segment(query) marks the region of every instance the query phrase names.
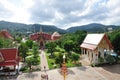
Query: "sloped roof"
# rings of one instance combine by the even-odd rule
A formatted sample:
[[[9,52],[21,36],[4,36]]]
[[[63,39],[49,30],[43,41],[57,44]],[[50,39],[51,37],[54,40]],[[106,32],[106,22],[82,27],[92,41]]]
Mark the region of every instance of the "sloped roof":
[[[80,47],[92,50],[95,50],[97,46],[97,45],[90,44],[86,43],[82,43],[80,46]]]
[[[4,59],[1,52],[0,53],[0,62],[3,62],[4,60]]]
[[[55,32],[51,35],[54,36],[61,36],[58,32]]]
[[[41,32],[43,33],[35,33],[30,35],[30,39],[33,40],[37,40],[40,36],[46,39],[47,40],[51,40],[51,35],[47,33]]]
[[[100,42],[103,38],[108,41],[106,41],[109,45],[111,49],[112,47],[112,46],[106,34],[87,34],[87,35],[83,42],[80,46],[80,47],[89,49],[94,50],[96,49]]]
[[[9,32],[7,30],[3,30],[1,31],[0,32],[0,37],[11,39],[13,39]]]
[[[86,43],[91,44],[98,45],[99,43],[102,39],[104,35],[105,34],[88,34],[84,40],[83,42]]]
[[[52,40],[55,40],[60,38],[61,36],[58,32],[54,32],[51,37]]]
[[[19,61],[18,50],[19,49],[13,48],[9,48],[5,49],[0,49],[0,52],[4,60],[3,62],[0,62],[0,66],[4,66],[9,65],[7,66],[12,65],[17,65]]]

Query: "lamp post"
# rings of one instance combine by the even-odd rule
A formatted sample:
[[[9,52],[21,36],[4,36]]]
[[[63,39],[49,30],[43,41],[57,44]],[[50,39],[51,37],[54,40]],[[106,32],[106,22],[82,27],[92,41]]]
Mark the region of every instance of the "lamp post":
[[[65,58],[65,53],[63,56],[63,62],[61,71],[64,78],[64,80],[66,80],[67,70],[65,60],[66,56]]]

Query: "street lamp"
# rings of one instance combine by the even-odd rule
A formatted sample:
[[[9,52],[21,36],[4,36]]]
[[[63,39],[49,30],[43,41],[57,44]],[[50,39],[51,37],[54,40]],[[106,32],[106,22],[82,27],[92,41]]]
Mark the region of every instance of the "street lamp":
[[[65,62],[65,58],[66,58],[64,53],[63,58],[63,62],[61,71],[64,78],[64,80],[66,80],[67,70],[66,64]]]

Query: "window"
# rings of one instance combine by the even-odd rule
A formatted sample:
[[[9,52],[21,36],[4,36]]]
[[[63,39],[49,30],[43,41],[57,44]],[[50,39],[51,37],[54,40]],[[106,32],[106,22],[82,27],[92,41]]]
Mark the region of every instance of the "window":
[[[107,50],[105,49],[104,49],[104,56],[105,58],[107,54]]]

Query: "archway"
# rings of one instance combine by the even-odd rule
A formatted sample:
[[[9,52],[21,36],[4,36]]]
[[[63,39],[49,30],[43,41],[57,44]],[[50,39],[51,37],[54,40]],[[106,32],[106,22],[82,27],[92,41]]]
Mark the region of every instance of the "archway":
[[[40,49],[44,49],[44,41],[40,41]]]

